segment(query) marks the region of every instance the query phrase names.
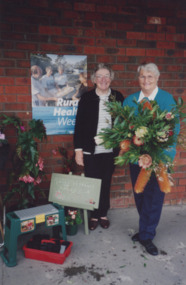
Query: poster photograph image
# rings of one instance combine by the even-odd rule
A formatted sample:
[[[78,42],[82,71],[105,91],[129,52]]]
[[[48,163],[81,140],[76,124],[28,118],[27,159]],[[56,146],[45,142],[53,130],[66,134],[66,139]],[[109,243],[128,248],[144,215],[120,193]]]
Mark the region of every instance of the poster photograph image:
[[[82,94],[88,90],[87,81],[87,56],[73,55],[40,54],[31,54],[31,84],[32,106],[32,115],[33,119],[42,119],[46,129],[47,135],[64,134],[74,134],[75,121],[79,100]]]

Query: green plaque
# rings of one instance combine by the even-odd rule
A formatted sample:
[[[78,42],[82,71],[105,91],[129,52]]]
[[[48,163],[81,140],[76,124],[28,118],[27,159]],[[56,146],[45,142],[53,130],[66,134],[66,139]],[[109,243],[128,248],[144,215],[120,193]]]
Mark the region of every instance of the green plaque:
[[[54,173],[53,172],[51,180],[49,196],[49,201],[60,204],[60,205],[65,206],[79,208],[89,210],[97,209],[99,204],[100,193],[101,183],[101,179],[88,178],[84,176],[73,175]]]

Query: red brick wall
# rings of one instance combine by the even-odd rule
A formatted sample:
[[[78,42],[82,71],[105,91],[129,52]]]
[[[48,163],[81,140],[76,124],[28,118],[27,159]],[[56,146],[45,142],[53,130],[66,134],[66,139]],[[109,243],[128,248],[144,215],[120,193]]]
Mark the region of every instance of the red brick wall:
[[[186,97],[185,85],[186,63],[186,0],[175,1],[171,0],[142,1],[134,0],[83,0],[77,1],[67,0],[7,0],[1,1],[0,9],[0,112],[10,115],[14,114],[18,116],[25,122],[32,118],[30,83],[30,53],[46,53],[88,55],[88,68],[89,74],[97,62],[107,62],[111,64],[116,75],[112,86],[122,92],[125,97],[138,89],[138,85],[136,77],[136,67],[145,60],[155,62],[161,70],[161,75],[159,86],[170,92],[176,97],[181,96],[185,101]],[[51,172],[62,172],[61,156],[52,154],[52,150],[61,145],[68,148],[69,152],[73,154],[73,136],[57,135],[48,137],[48,141],[39,145],[41,154],[45,160],[45,168],[48,180],[41,186],[47,192],[49,187]],[[111,196],[112,207],[124,207],[134,205],[128,167],[117,167],[113,177]],[[175,185],[171,193],[166,196],[165,204],[173,204],[186,203],[186,182],[185,178],[186,168],[186,152],[179,148],[177,154],[174,178]],[[5,182],[9,166],[7,164],[7,169],[1,172],[1,193],[6,190]],[[16,136],[8,129],[8,137],[13,146],[16,141]]]

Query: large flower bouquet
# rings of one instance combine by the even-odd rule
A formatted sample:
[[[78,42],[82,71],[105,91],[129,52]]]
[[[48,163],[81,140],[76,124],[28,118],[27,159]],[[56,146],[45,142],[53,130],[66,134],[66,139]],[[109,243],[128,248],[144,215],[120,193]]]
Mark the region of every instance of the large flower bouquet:
[[[102,130],[102,131],[99,135],[99,143],[104,144],[105,148],[116,148],[120,147],[120,153],[115,159],[115,164],[122,166],[123,164],[134,163],[138,163],[141,168],[139,175],[134,188],[135,192],[139,193],[143,192],[144,188],[148,181],[153,171],[155,172],[160,188],[164,192],[170,192],[171,186],[172,184],[171,177],[168,170],[173,166],[171,160],[164,150],[170,150],[172,146],[177,142],[177,137],[175,133],[176,126],[179,122],[179,109],[177,104],[170,112],[160,110],[158,104],[154,101],[144,101],[139,104],[135,102],[138,106],[136,112],[136,108],[127,106],[123,106],[118,102],[113,102],[107,103],[107,108],[109,112],[114,119],[114,123],[111,129],[107,128]]]

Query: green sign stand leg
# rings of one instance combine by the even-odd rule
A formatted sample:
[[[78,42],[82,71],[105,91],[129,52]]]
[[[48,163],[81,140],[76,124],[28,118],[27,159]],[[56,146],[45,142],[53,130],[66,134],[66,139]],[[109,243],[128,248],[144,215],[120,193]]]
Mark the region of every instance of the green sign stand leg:
[[[86,209],[82,210],[84,211],[84,220],[85,230],[85,234],[88,235],[89,234],[88,223],[88,214]]]

